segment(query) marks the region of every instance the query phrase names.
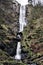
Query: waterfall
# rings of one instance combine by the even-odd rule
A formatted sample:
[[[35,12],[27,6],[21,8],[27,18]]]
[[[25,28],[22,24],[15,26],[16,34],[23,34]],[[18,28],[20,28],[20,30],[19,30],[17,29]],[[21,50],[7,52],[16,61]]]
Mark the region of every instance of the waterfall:
[[[21,51],[21,45],[19,41],[17,45],[17,50],[15,58],[16,59],[20,60],[21,58],[21,53],[20,55]]]
[[[22,32],[24,27],[26,24],[25,19],[25,15],[26,7],[24,6],[20,6],[20,17],[19,18],[20,28],[19,32]]]
[[[19,24],[20,24],[19,32],[22,32],[23,31],[24,26],[26,26],[26,20],[25,19],[27,19],[25,18],[26,8],[25,5],[23,5],[21,4],[21,6],[20,6],[20,16],[19,16]],[[21,45],[19,41],[17,45],[17,51],[16,51],[16,56],[15,56],[15,59],[18,59],[19,60],[21,59]],[[25,2],[26,5],[26,3],[25,0],[23,0],[24,2],[23,3]],[[18,35],[20,37],[20,35]],[[19,0],[18,0],[19,1]],[[21,1],[21,0],[20,1]]]

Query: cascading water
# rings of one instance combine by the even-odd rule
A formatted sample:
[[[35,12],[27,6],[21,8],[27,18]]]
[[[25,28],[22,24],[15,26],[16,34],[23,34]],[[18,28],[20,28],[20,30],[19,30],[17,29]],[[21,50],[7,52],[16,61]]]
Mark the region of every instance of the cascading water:
[[[21,58],[21,53],[20,55],[21,51],[21,46],[19,41],[17,47],[17,52],[15,58],[16,59],[20,60]]]
[[[20,28],[19,32],[22,32],[24,27],[26,24],[25,19],[25,15],[26,7],[24,6],[20,6],[20,17],[19,18]]]
[[[26,3],[25,0],[23,0],[24,1],[23,3],[22,2],[20,8],[19,24],[20,24],[19,32],[22,32],[23,31],[24,26],[26,26],[25,13],[26,13],[26,7],[25,6],[27,4],[28,1]],[[15,56],[15,59],[17,59],[20,60],[21,59],[21,45],[19,41],[17,45],[17,51],[16,51],[16,56]],[[19,2],[20,0],[18,0]],[[25,4],[23,4],[25,2]],[[18,35],[20,37],[20,35]]]

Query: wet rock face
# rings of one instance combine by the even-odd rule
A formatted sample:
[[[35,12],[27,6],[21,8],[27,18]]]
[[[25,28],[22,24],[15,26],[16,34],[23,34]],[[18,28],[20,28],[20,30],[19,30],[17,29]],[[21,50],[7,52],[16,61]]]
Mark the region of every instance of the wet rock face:
[[[16,53],[16,49],[17,41],[15,40],[17,33],[19,29],[19,21],[18,23],[19,17],[19,7],[20,7],[18,3],[15,1],[14,4],[12,0],[3,0],[5,1],[1,0],[0,1],[0,49],[1,49],[8,53],[9,55],[14,56]]]

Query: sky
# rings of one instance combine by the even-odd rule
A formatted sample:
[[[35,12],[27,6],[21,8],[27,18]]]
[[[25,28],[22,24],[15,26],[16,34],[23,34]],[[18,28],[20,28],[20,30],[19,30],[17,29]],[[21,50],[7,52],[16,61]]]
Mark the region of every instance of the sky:
[[[17,1],[22,5],[27,5],[28,4],[28,0],[15,0]],[[35,1],[35,3],[38,3],[38,1],[42,1],[41,2],[43,5],[43,0],[36,0]],[[33,0],[33,1],[34,1],[34,0]]]

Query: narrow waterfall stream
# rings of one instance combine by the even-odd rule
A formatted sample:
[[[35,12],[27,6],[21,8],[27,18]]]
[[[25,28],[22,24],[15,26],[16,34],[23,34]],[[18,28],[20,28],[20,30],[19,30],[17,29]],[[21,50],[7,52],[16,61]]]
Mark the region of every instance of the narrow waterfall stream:
[[[24,27],[25,25],[26,27],[26,22],[25,18],[26,20],[25,16],[26,12],[26,7],[24,6],[28,3],[25,3],[25,5],[21,5],[20,7],[20,11],[19,22],[20,25],[19,32],[22,32]],[[19,42],[18,41],[17,48],[15,59],[16,59],[20,60],[21,58],[21,43]],[[18,0],[18,1],[19,1],[20,0]],[[25,1],[26,0],[24,0],[24,1]],[[20,35],[19,36],[20,38]]]
[[[26,27],[25,15],[26,9],[25,4],[23,7],[21,4],[20,9],[20,17],[19,18],[20,28],[19,32],[22,32],[24,27],[25,25]]]

